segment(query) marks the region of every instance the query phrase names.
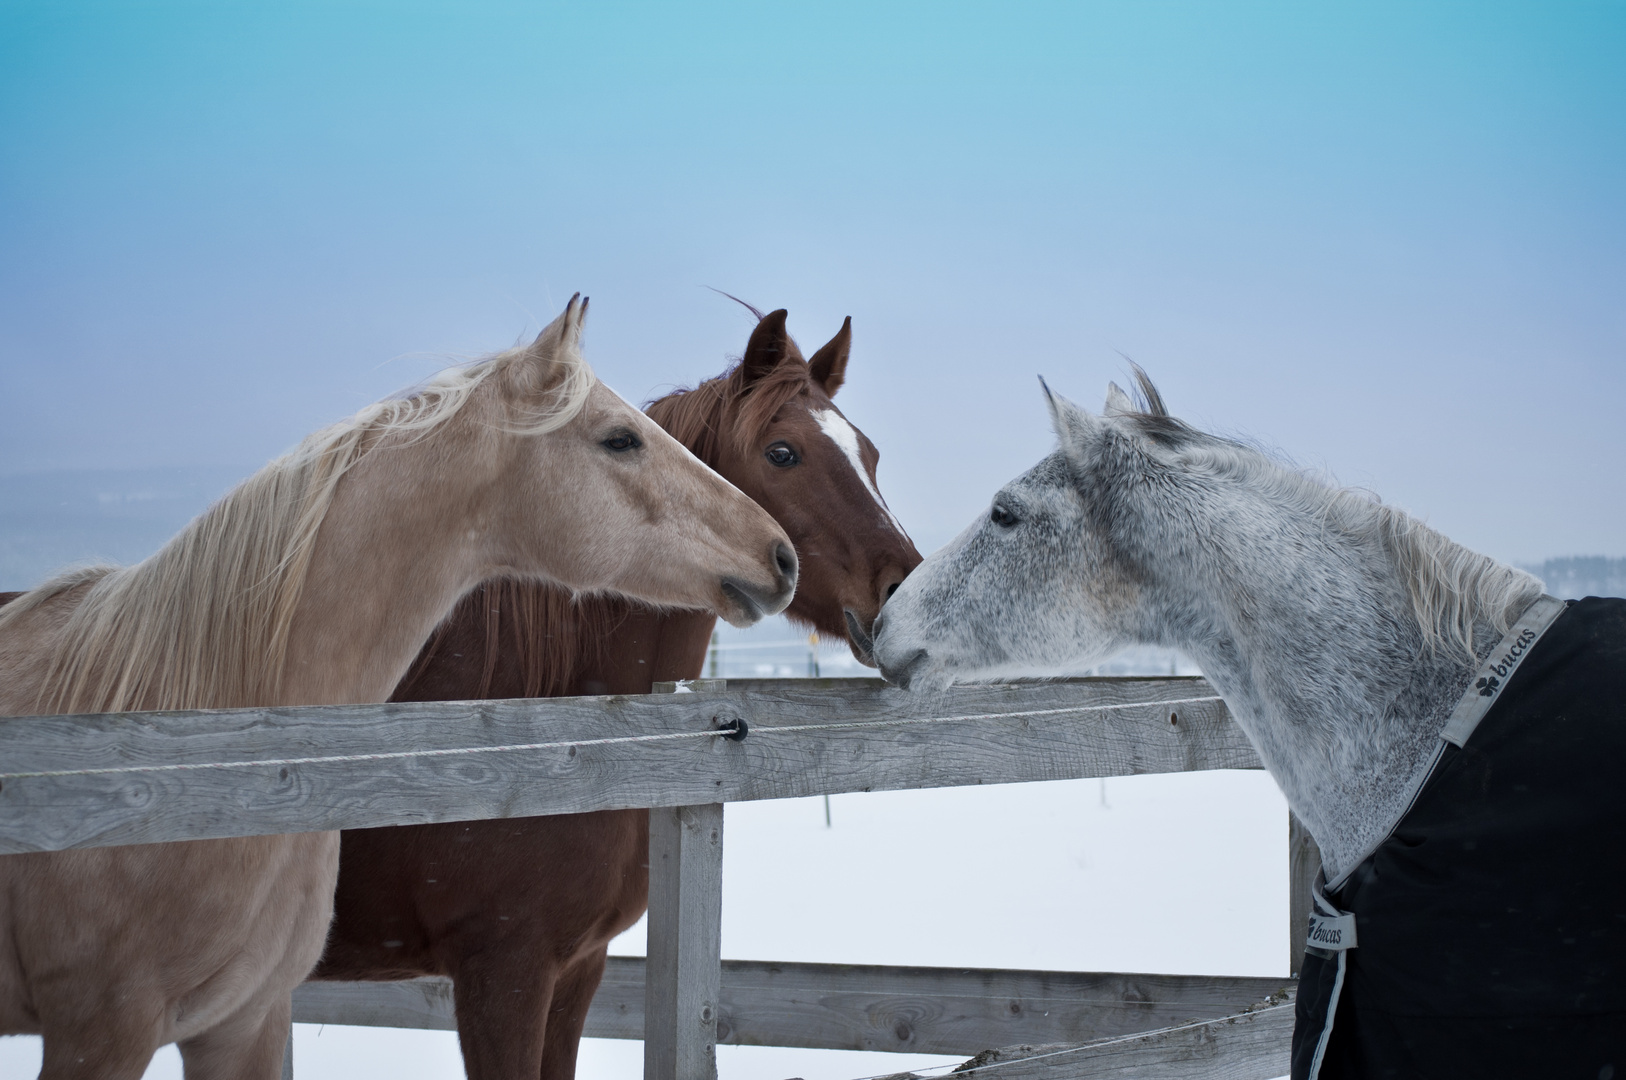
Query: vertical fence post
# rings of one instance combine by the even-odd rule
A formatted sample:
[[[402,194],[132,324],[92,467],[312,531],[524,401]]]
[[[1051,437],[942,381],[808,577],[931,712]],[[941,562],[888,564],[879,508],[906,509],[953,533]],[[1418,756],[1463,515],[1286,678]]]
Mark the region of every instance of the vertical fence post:
[[[716,1080],[715,1049],[720,978],[721,891],[723,804],[709,804],[650,810],[650,885],[645,1001],[644,1080]]]
[[[281,1076],[282,1080],[293,1080],[293,1033],[292,1024],[290,1023],[282,1065]]]
[[[649,838],[649,895],[645,1001],[644,1080],[716,1080],[716,1034],[721,975],[720,954],[724,807],[721,803],[650,809]],[[722,688],[724,684],[697,681],[689,685],[697,691]]]
[[[1321,866],[1319,849],[1310,833],[1296,816],[1290,810],[1289,821],[1290,933],[1290,972],[1295,978],[1299,975],[1305,948],[1311,904],[1312,885]]]

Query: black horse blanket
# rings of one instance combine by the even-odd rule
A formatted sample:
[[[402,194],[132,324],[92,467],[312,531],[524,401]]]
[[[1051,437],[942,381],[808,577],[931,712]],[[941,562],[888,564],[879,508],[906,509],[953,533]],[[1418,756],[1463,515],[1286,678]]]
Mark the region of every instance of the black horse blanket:
[[[1590,598],[1569,604],[1533,643],[1500,687],[1482,671],[1480,692],[1497,696],[1460,747],[1448,744],[1394,833],[1319,901],[1324,918],[1311,920],[1325,944],[1340,946],[1340,912],[1352,914],[1354,947],[1333,951],[1312,945],[1304,957],[1293,1042],[1293,1080],[1365,1078],[1542,1078],[1546,1080],[1626,1080],[1626,600]]]

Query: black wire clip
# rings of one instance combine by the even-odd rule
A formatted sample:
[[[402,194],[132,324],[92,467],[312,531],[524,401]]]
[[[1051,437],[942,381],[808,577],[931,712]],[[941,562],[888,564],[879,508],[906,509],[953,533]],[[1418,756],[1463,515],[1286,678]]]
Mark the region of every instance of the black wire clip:
[[[749,725],[743,717],[735,717],[732,722],[732,726],[727,728],[719,728],[723,738],[732,741],[743,742],[749,733]]]

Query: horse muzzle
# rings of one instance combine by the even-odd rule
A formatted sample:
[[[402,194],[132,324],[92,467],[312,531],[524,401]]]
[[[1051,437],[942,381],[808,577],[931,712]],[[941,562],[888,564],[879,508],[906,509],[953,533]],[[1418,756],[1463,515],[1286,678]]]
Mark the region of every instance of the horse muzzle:
[[[730,610],[719,613],[733,625],[748,626],[767,616],[777,614],[785,609],[794,597],[798,576],[798,560],[793,548],[781,542],[775,544],[773,553],[774,581],[766,586],[737,577],[725,577],[720,584],[720,590]]]
[[[877,663],[874,657],[874,640],[870,628],[866,628],[864,621],[851,608],[845,608],[843,612],[846,624],[848,641],[855,658],[861,663],[870,667],[876,667]]]

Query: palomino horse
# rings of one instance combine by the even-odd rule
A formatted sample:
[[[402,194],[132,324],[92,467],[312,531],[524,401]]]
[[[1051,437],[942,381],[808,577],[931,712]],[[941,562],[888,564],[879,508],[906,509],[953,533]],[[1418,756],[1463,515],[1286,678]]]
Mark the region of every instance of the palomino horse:
[[[383,402],[315,435],[256,474],[140,565],[67,573],[0,608],[0,715],[371,702],[386,699],[430,634],[463,594],[494,573],[544,579],[578,590],[620,592],[659,604],[709,608],[743,624],[785,607],[794,591],[795,560],[787,537],[770,516],[597,380],[576,351],[585,303],[574,300],[533,344],[436,377],[408,398]],[[0,1032],[44,1035],[43,1078],[139,1078],[157,1046],[178,1041],[190,1080],[277,1077],[289,1024],[290,994],[319,958],[330,920],[340,836],[332,832],[10,855],[0,865]]]
[[[1373,498],[1327,487],[1243,445],[1202,433],[1170,417],[1153,385],[1140,372],[1140,404],[1112,386],[1103,416],[1050,398],[1060,449],[995,494],[990,512],[918,568],[887,605],[877,625],[876,657],[890,681],[933,690],[959,680],[1082,671],[1135,642],[1178,647],[1201,665],[1321,849],[1328,883],[1316,900],[1294,1041],[1293,1076],[1611,1076],[1626,1068],[1626,888],[1621,855],[1626,820],[1626,602],[1590,598],[1566,609],[1527,574],[1470,551]]]
[[[616,811],[344,832],[334,931],[317,979],[392,979],[443,973],[454,978],[458,1027],[469,1078],[572,1077],[586,1012],[604,970],[607,943],[639,918],[647,903],[647,811]],[[921,558],[883,505],[875,487],[876,452],[829,400],[842,383],[848,361],[850,322],[806,363],[786,333],[784,310],[762,317],[734,371],[653,403],[649,414],[781,521],[797,545],[803,577],[789,615],[833,635],[850,631],[853,650],[867,662],[870,626],[881,604]],[[615,600],[572,601],[559,590],[504,582],[482,585],[441,628],[395,696],[399,700],[649,692],[652,682],[699,676],[714,620],[704,613],[663,611]]]

